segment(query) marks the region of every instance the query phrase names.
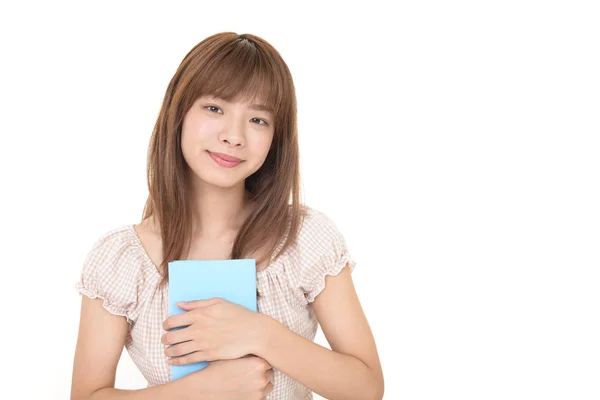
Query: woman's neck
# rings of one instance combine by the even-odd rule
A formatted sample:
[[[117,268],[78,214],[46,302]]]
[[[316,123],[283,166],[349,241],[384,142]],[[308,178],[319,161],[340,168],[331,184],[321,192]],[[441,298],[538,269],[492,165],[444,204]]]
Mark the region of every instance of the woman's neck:
[[[205,187],[193,194],[191,204],[192,210],[192,240],[200,240],[217,241],[224,238],[235,237],[251,210],[251,204],[247,192],[243,184],[237,187],[231,188]]]

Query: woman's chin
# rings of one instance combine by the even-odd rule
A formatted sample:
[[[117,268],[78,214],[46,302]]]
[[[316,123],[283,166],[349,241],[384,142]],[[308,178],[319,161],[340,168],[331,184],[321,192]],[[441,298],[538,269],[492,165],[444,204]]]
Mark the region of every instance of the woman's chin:
[[[235,180],[233,177],[204,176],[202,177],[197,177],[197,181],[201,186],[206,187],[212,187],[222,189],[231,189],[235,188],[239,186],[244,186],[245,179],[239,179],[237,176]]]

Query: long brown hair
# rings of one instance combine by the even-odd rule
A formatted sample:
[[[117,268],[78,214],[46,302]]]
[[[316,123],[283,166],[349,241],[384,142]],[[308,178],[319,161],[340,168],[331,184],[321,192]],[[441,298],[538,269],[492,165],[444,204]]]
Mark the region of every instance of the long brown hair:
[[[256,262],[275,259],[297,238],[306,208],[301,204],[296,96],[292,77],[286,64],[276,49],[264,40],[254,35],[225,32],[210,36],[193,47],[183,59],[168,86],[150,141],[147,163],[147,176],[149,195],[144,208],[142,219],[153,216],[160,226],[163,260],[157,267],[163,278],[161,284],[168,282],[168,262],[185,257],[189,254],[192,230],[191,193],[188,183],[189,169],[182,154],[181,139],[183,119],[197,98],[210,95],[230,101],[259,99],[274,111],[275,121],[273,142],[265,161],[261,168],[246,179],[245,186],[254,208],[240,229],[234,242],[230,259],[240,259],[259,251],[263,256]]]

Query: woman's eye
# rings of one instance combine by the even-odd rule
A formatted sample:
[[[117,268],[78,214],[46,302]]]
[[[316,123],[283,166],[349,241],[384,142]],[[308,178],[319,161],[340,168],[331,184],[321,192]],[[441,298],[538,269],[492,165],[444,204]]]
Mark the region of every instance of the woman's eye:
[[[221,111],[218,107],[214,106],[208,106],[204,107],[206,108],[213,112],[217,112],[218,114],[218,111],[214,111],[214,110],[218,110]]]
[[[258,124],[261,125],[267,125],[267,122],[265,120],[257,118],[252,118],[254,119],[250,120],[254,122],[259,121]],[[263,123],[260,123],[261,122]]]
[[[213,106],[205,106],[206,109],[214,113],[218,113],[222,114],[223,112],[219,107]],[[257,118],[252,118],[251,121],[260,125],[268,125],[267,121],[263,119]]]

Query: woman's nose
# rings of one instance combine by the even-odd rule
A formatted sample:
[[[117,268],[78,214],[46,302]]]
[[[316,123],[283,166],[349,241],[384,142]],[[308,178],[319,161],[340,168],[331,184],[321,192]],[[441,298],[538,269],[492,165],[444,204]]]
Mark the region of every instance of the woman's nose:
[[[224,130],[221,132],[220,139],[222,142],[230,146],[240,147],[245,144],[245,134],[244,130],[245,128],[242,122],[236,121],[234,120],[227,124]]]

